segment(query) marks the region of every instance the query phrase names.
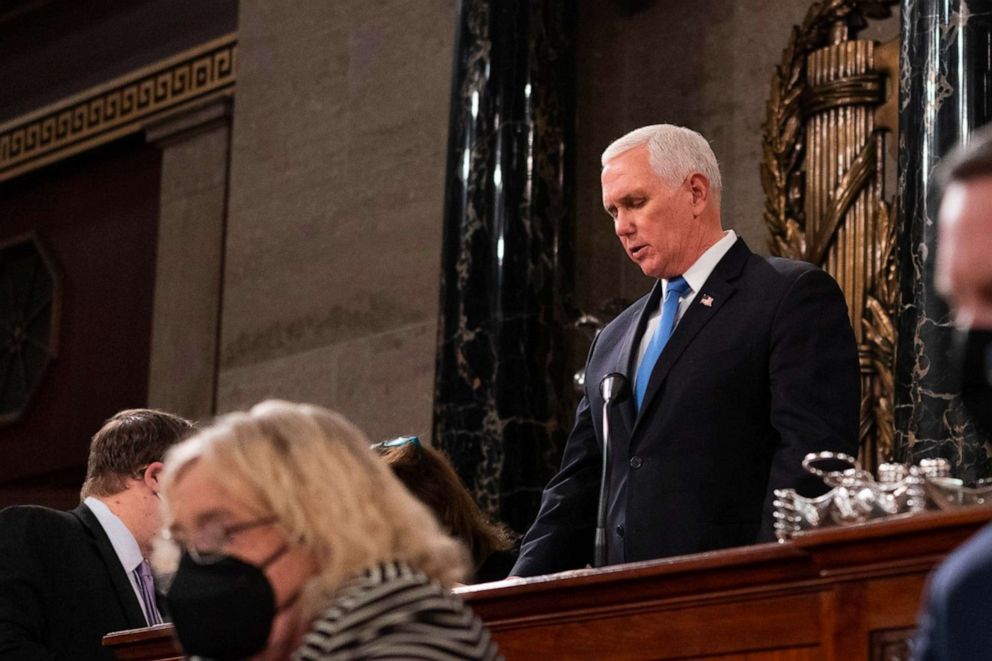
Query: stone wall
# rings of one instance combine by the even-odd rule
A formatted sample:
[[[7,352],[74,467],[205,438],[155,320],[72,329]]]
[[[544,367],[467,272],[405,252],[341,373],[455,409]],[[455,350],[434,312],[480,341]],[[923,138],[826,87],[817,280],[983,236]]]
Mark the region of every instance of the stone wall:
[[[444,170],[455,18],[455,0],[406,0],[311,2],[280,0],[242,0],[239,11],[238,85],[234,116],[221,328],[218,412],[240,408],[271,396],[313,402],[341,410],[374,438],[410,433],[427,435],[430,430],[438,301]]]

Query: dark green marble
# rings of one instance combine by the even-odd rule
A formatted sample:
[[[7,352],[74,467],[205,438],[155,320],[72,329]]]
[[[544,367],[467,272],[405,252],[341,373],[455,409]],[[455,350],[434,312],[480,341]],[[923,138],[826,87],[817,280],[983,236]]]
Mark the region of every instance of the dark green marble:
[[[960,372],[950,359],[952,328],[950,313],[934,287],[934,263],[938,241],[936,222],[940,195],[935,177],[935,165],[956,145],[992,117],[992,3],[961,0],[903,0],[900,102],[900,144],[899,185],[902,229],[900,247],[902,306],[900,310],[896,410],[896,458],[914,462],[927,457],[949,458],[955,475],[969,481],[992,475],[988,439],[982,437],[965,411],[958,395]]]
[[[527,528],[535,515],[543,487],[556,469],[566,430],[562,429],[564,389],[570,387],[562,355],[563,302],[571,291],[570,164],[571,153],[573,4],[562,0],[462,0],[458,19],[448,154],[442,264],[441,310],[435,394],[434,443],[448,453],[459,473],[485,510],[521,531]]]

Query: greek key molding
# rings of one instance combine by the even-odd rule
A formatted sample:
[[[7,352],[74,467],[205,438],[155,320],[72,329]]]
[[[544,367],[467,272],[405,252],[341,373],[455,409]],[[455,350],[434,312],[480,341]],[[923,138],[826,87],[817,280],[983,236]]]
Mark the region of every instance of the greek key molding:
[[[232,93],[235,82],[237,36],[232,34],[217,39],[0,125],[0,182],[142,129],[150,120],[202,99]]]

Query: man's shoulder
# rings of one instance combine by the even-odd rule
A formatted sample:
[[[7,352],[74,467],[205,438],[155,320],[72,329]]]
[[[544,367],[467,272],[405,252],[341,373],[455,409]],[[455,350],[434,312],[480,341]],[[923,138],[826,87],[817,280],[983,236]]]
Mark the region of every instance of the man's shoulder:
[[[770,280],[776,280],[783,283],[791,283],[807,273],[813,272],[827,274],[820,267],[805,261],[789,258],[770,256],[762,256],[753,253],[746,266],[746,272]]]
[[[622,333],[626,331],[630,324],[636,324],[640,313],[651,294],[651,289],[627,307],[603,327],[602,334],[607,335],[618,332]]]
[[[58,522],[71,523],[75,517],[69,512],[38,505],[15,505],[0,509],[0,522],[21,523],[54,523]]]
[[[36,505],[18,505],[0,509],[0,529],[5,534],[57,534],[60,530],[67,534],[82,532],[81,523],[73,513]]]
[[[748,300],[759,299],[764,302],[772,304],[789,296],[810,296],[826,305],[831,305],[843,302],[843,294],[838,284],[832,275],[816,265],[800,260],[778,257],[765,257],[752,254],[745,265],[740,284],[753,295]]]
[[[954,602],[963,594],[988,593],[992,588],[992,523],[981,530],[963,545],[950,554],[934,575],[931,588],[935,595],[941,595],[944,599]]]

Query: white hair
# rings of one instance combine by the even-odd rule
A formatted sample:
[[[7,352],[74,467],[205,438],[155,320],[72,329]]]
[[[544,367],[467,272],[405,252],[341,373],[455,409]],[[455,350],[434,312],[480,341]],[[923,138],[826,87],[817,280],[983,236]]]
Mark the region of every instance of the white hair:
[[[636,129],[612,142],[602,153],[601,162],[604,167],[609,160],[625,152],[643,145],[647,145],[650,163],[654,171],[667,182],[674,186],[681,184],[687,177],[696,172],[703,174],[708,180],[713,191],[719,193],[722,185],[718,162],[707,140],[700,134],[687,128],[666,124],[657,124]]]

